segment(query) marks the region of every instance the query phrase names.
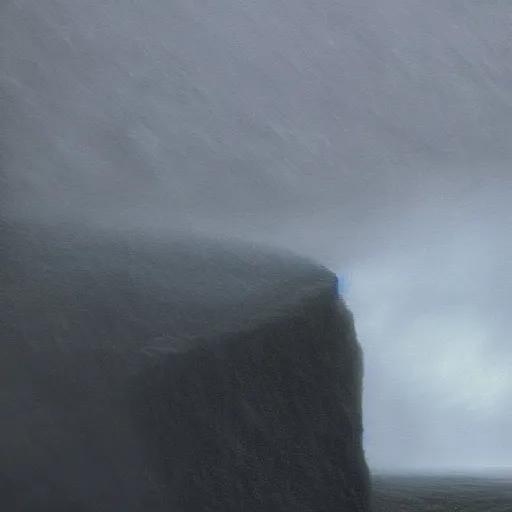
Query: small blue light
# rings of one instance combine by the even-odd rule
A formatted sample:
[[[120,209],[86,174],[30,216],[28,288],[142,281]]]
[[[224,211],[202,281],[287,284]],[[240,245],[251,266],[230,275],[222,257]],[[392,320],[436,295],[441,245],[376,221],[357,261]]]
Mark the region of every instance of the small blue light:
[[[351,287],[351,274],[348,272],[339,272],[341,273],[336,273],[338,280],[338,294],[341,296],[346,296],[348,292]]]
[[[346,277],[341,275],[337,275],[338,279],[338,293],[339,295],[343,295],[346,293],[347,289],[347,281]]]

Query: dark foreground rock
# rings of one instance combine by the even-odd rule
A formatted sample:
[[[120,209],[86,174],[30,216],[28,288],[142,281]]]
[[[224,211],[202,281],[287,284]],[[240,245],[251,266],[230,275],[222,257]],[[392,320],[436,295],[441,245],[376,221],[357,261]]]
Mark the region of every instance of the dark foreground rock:
[[[201,511],[238,512],[367,511],[369,495],[369,475],[362,448],[361,392],[362,360],[351,316],[337,294],[336,275],[310,262],[287,254],[275,254],[245,245],[186,240],[178,237],[165,241],[132,233],[107,234],[101,231],[0,225],[0,505],[2,512],[104,512]]]

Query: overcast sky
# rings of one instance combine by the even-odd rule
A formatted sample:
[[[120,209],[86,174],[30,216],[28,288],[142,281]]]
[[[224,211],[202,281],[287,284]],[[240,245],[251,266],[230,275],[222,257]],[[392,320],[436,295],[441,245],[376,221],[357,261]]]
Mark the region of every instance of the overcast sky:
[[[512,220],[512,12],[509,1],[446,0],[315,0],[222,0],[210,4],[197,0],[96,0],[5,0],[0,7],[0,158],[3,208],[24,216],[69,218],[163,230],[175,227],[234,236],[280,245],[313,257],[349,279],[346,301],[352,307],[366,360],[365,413],[367,455],[373,468],[406,468],[512,466],[512,384],[511,303]]]

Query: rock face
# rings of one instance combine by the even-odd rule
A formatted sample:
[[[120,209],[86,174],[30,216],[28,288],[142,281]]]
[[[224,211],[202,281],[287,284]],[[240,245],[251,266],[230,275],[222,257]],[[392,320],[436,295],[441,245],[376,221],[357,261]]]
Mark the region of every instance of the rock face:
[[[298,257],[234,243],[190,240],[178,236],[169,241],[135,233],[114,233],[65,227],[4,226],[0,225],[0,500],[3,512],[85,511],[104,512],[201,511],[238,512],[367,511],[370,491],[369,474],[363,453],[361,407],[362,359],[351,316],[337,293],[336,276],[326,269]]]

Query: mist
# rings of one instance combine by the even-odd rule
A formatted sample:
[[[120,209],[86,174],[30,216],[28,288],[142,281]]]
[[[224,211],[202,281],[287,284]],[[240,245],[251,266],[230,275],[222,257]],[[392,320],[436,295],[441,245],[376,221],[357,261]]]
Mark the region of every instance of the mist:
[[[366,453],[371,467],[384,471],[485,470],[512,466],[512,347],[509,343],[512,245],[510,227],[512,196],[512,20],[508,3],[453,0],[449,2],[324,0],[243,1],[221,0],[213,5],[198,1],[117,1],[7,0],[0,7],[0,197],[3,217],[49,223],[68,222],[156,231],[163,237],[175,230],[238,238],[285,248],[315,259],[347,279],[343,292],[354,314],[365,357],[364,417]]]

